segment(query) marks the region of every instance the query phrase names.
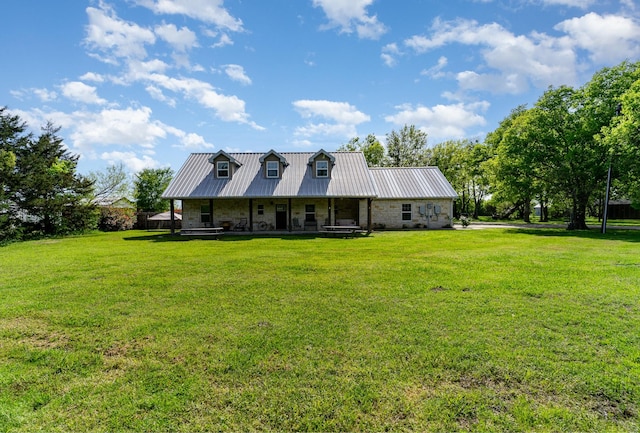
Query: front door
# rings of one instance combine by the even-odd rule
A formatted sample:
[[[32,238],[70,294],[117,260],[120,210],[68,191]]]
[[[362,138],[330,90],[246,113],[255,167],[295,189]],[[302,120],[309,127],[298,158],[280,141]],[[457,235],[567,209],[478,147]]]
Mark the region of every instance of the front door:
[[[285,204],[277,204],[276,207],[276,230],[286,230],[287,228],[287,205]]]

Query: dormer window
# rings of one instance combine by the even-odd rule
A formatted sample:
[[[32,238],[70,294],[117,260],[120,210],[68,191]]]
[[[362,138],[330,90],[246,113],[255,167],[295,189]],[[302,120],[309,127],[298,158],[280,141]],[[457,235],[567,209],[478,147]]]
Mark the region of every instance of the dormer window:
[[[229,162],[227,161],[219,161],[216,163],[217,177],[218,178],[229,178]]]
[[[267,161],[266,164],[266,177],[269,178],[279,178],[279,161]]]
[[[316,161],[316,177],[320,178],[324,178],[328,177],[329,173],[329,162],[327,161]]]

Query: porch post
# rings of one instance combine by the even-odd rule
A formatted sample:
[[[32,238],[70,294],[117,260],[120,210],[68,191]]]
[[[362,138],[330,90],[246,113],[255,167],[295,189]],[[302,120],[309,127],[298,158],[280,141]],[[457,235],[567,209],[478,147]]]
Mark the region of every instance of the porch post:
[[[291,232],[292,230],[292,207],[291,209],[292,203],[292,199],[290,198],[288,198],[288,231]]]
[[[175,214],[174,203],[174,199],[170,199],[170,223],[171,233],[172,235],[175,234],[175,217],[174,212]]]
[[[210,223],[211,227],[215,227],[214,223],[213,206],[213,199],[209,199],[209,207],[210,219]]]
[[[253,199],[249,199],[249,231],[252,232],[253,230]]]
[[[333,225],[332,216],[332,199],[330,198],[328,198],[328,225]]]
[[[368,197],[367,202],[367,231],[370,232],[372,231],[372,203],[373,199]]]

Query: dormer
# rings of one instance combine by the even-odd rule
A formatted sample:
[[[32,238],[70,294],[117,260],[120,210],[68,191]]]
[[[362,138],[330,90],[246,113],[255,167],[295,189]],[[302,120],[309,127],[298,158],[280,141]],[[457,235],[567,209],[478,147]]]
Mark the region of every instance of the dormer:
[[[208,160],[213,166],[213,175],[215,179],[226,179],[231,180],[235,172],[242,164],[230,155],[222,150],[221,150],[211,156]]]
[[[287,161],[284,157],[274,150],[269,151],[260,157],[259,161],[261,165],[264,178],[271,179],[281,179],[284,169],[289,165]]]
[[[311,168],[313,177],[321,179],[324,178],[331,178],[332,169],[335,164],[335,157],[322,149],[316,153],[309,159],[308,164]]]

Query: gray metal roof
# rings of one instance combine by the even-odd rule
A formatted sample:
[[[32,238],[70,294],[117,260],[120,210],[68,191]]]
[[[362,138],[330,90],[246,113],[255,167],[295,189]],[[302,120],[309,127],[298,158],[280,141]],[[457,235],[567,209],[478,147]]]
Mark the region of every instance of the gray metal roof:
[[[315,154],[311,152],[280,153],[289,164],[282,172],[282,179],[268,179],[263,176],[260,160],[263,153],[228,153],[241,165],[233,174],[232,179],[216,179],[213,175],[213,166],[208,160],[214,153],[192,153],[164,192],[162,197],[172,199],[203,198],[253,198],[276,197],[376,197],[377,193],[375,185],[363,154],[359,152],[330,152],[335,159],[335,165],[331,168],[331,179],[314,178],[308,160]]]
[[[457,194],[440,170],[434,166],[429,167],[409,168],[371,168],[370,171],[372,175],[378,191],[377,198],[382,199],[418,199],[427,197],[432,198],[457,198]]]

